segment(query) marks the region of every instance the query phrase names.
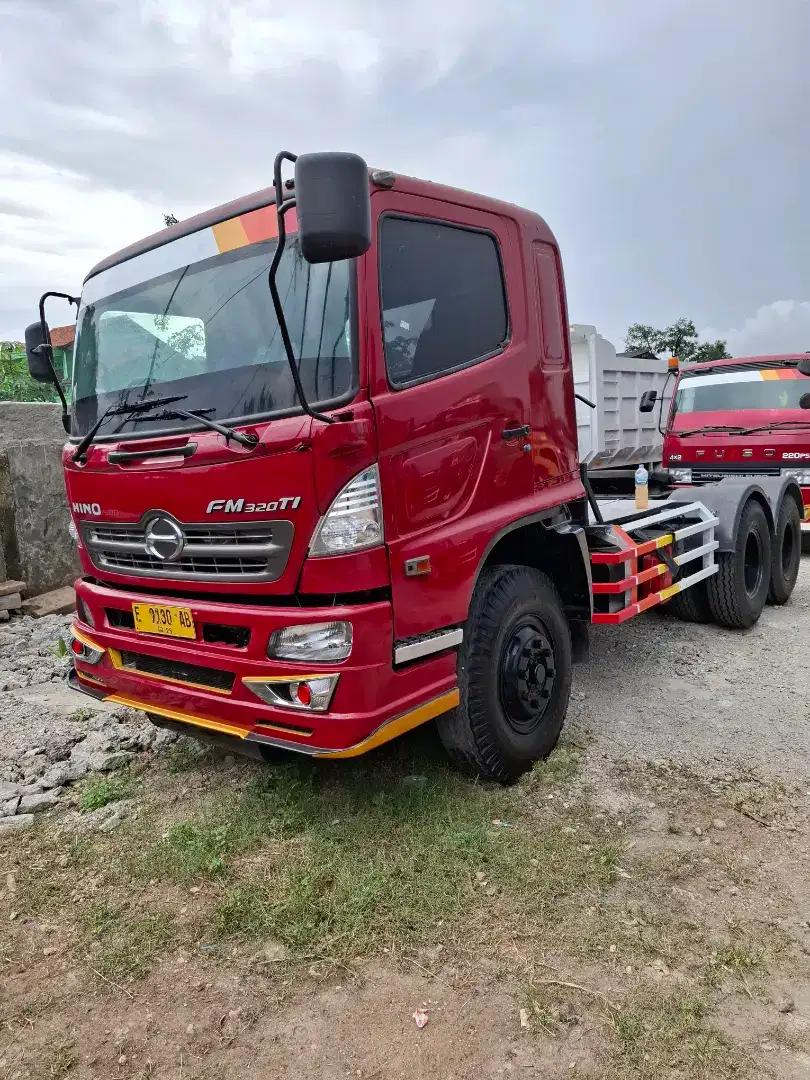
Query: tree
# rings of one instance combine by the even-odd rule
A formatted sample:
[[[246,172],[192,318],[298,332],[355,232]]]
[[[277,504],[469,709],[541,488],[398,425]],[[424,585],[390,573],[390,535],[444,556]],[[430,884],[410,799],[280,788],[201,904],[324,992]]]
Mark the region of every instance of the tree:
[[[163,216],[165,227],[169,227],[179,223],[179,219],[173,214],[169,213],[170,214],[164,214]]]
[[[682,317],[669,327],[659,330],[645,324],[634,324],[629,327],[625,339],[625,349],[648,351],[657,356],[674,356],[684,363],[698,363],[730,357],[725,341],[719,339],[713,342],[700,342],[698,333],[693,321]]]
[[[30,376],[28,371],[24,345],[18,342],[2,341],[0,345],[0,400],[9,401],[57,401],[58,397],[52,384],[35,382]]]

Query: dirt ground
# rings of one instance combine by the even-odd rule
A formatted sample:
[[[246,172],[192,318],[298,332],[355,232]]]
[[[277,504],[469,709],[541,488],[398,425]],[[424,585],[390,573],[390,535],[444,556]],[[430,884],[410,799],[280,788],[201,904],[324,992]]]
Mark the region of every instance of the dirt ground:
[[[284,759],[264,768],[181,742],[66,794],[72,805],[44,815],[35,827],[0,837],[0,1076],[10,1078],[273,1078],[295,1076],[461,1080],[515,1076],[613,1078],[810,1077],[810,745],[806,646],[810,624],[810,559],[805,558],[798,589],[786,608],[769,608],[754,630],[736,634],[650,616],[594,636],[590,666],[578,668],[566,738],[550,760],[510,790],[492,789],[451,774],[429,729],[356,763],[317,764]],[[81,828],[86,816],[123,800],[130,810],[118,828],[106,834]]]

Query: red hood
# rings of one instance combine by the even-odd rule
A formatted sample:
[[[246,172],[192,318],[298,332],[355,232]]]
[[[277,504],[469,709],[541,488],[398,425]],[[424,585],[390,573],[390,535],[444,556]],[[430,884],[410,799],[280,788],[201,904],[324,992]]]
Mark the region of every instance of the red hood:
[[[90,448],[86,465],[78,466],[72,461],[73,446],[66,447],[63,457],[68,498],[72,516],[85,541],[79,551],[86,574],[103,577],[104,581],[206,592],[293,594],[317,523],[343,485],[376,457],[370,404],[354,405],[355,421],[325,426],[296,415],[252,428],[260,437],[259,446],[249,451],[213,432],[179,433],[174,436],[99,444]],[[114,553],[118,573],[110,569],[110,562],[95,565],[85,544],[104,536],[120,543],[140,542],[140,532],[119,527],[146,525],[153,511],[161,511],[180,526],[196,526],[194,544],[222,542],[223,533],[213,528],[211,537],[200,538],[200,527],[233,526],[247,544],[253,542],[248,527],[255,524],[257,533],[271,535],[276,524],[273,542],[279,541],[284,549],[274,566],[275,580],[256,581],[231,579],[225,582],[172,575],[173,563],[162,565],[160,577],[127,570],[122,558],[131,558],[127,550]],[[184,447],[196,443],[194,454],[111,464],[109,454]],[[115,527],[91,535],[95,523]],[[241,552],[233,552],[237,563]]]

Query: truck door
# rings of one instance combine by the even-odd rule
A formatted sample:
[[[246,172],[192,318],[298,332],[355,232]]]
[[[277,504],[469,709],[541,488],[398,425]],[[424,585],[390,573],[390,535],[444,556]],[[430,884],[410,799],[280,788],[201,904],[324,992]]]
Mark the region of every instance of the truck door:
[[[524,294],[518,276],[516,227],[508,220],[463,207],[392,191],[374,195],[377,239],[368,264],[380,287],[368,284],[370,381],[376,418],[386,537],[391,563],[395,634],[398,641],[456,622],[463,582],[475,574],[486,540],[497,530],[499,519],[514,520],[517,505],[532,500],[533,476],[528,430],[528,384]],[[409,560],[429,559],[429,572],[416,572]]]
[[[577,431],[574,411],[570,406],[574,391],[570,351],[570,339],[559,255],[553,244],[534,240],[531,246],[533,273],[534,316],[537,321],[538,354],[529,371],[534,483],[536,489],[567,482],[577,475],[578,467]]]

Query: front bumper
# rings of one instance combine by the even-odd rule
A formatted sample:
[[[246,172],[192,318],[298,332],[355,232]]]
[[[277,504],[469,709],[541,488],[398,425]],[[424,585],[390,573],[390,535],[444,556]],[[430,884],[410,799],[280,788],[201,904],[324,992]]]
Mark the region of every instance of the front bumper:
[[[191,735],[195,729],[323,757],[354,757],[458,705],[456,655],[451,651],[398,669],[393,667],[393,629],[391,605],[388,601],[335,607],[308,608],[183,599],[113,589],[82,579],[76,585],[78,612],[88,612],[93,624],[78,618],[73,627],[76,637],[104,653],[96,664],[75,656],[73,686],[90,696],[139,709],[162,719],[187,724]],[[267,659],[266,650],[271,633],[286,626],[343,619],[353,624],[352,654],[340,664],[297,663]],[[292,682],[315,675],[337,674],[339,678],[327,712],[267,705],[249,689],[250,679],[287,680]],[[149,602],[190,607],[198,636],[193,640],[168,639],[119,625],[130,618],[133,602]],[[238,630],[250,640],[241,646],[203,640],[205,626]],[[176,669],[189,666],[226,685],[234,676],[230,690],[176,677]],[[129,666],[131,656],[146,657],[151,668],[160,665],[163,674],[147,673]]]

